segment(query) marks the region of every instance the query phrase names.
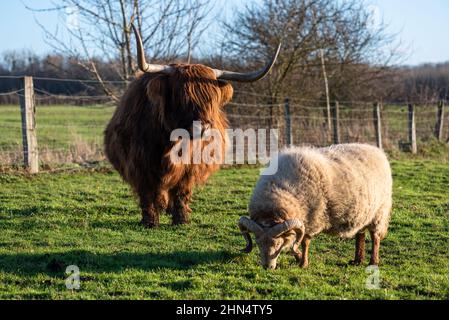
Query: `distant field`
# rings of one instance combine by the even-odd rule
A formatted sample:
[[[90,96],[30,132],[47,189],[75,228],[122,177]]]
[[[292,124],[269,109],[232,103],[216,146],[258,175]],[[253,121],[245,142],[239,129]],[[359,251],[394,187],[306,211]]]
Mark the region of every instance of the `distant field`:
[[[44,165],[56,165],[64,163],[76,163],[95,162],[104,160],[103,147],[103,132],[115,109],[114,106],[95,105],[89,106],[36,106],[37,133],[40,163]],[[18,106],[10,106],[0,105],[0,166],[8,166],[22,163],[22,145],[20,111]],[[351,109],[342,105],[340,112],[341,126],[341,142],[362,142],[375,144],[375,138],[372,109],[368,106]],[[292,112],[293,142],[317,145],[329,145],[332,141],[326,141],[323,125],[322,111],[321,107],[304,109],[300,106],[294,106]],[[382,123],[384,144],[385,149],[397,159],[400,155],[398,151],[399,141],[406,142],[408,138],[407,131],[407,106],[385,106]],[[449,161],[449,145],[443,146],[437,144],[432,140],[435,123],[436,107],[432,106],[424,107],[417,107],[417,125],[418,151],[427,158],[433,158],[435,149],[444,150],[435,155]],[[268,108],[238,109],[227,107],[227,112],[230,116],[232,126],[240,128],[267,128],[266,116],[260,116],[259,112],[267,112]],[[283,147],[284,139],[284,120],[282,115],[279,124],[279,144]],[[449,112],[446,112],[444,135],[449,138]],[[237,112],[244,112],[243,116],[235,116]]]
[[[92,106],[36,106],[37,136],[41,163],[58,163],[103,160],[103,132],[116,107],[96,105]],[[0,164],[13,164],[21,161],[22,157],[21,152],[22,146],[20,110],[18,106],[0,106]]]
[[[223,169],[214,175],[207,185],[195,191],[193,206],[193,221],[189,226],[172,227],[167,216],[162,216],[162,225],[159,229],[147,230],[138,225],[140,214],[135,201],[117,174],[108,170],[52,173],[40,174],[34,177],[17,174],[0,174],[0,299],[306,299],[449,299],[449,166],[435,161],[393,161],[394,181],[394,206],[389,235],[381,245],[380,289],[368,290],[365,284],[368,274],[365,270],[366,265],[357,267],[346,264],[353,256],[353,241],[321,235],[312,241],[309,268],[305,270],[298,268],[293,257],[282,254],[277,271],[265,271],[258,264],[258,249],[248,256],[239,252],[245,245],[236,225],[239,216],[246,214],[248,201],[258,174],[258,169],[244,168]],[[79,291],[65,289],[65,270],[68,265],[76,265],[80,268],[81,286]]]
[[[36,120],[39,146],[51,149],[68,149],[73,142],[80,139],[91,144],[101,144],[103,137],[102,133],[115,108],[116,107],[100,106],[36,106]],[[0,134],[2,138],[0,141],[0,148],[4,150],[8,150],[21,145],[21,123],[20,110],[18,106],[0,106]]]

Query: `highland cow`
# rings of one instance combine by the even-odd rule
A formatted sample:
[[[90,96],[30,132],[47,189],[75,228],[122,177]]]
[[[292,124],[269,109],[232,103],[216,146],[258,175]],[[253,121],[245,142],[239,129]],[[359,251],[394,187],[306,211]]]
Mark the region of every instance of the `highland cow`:
[[[139,200],[142,213],[141,223],[147,227],[158,227],[160,213],[166,210],[172,217],[173,224],[183,224],[189,222],[191,210],[189,206],[194,186],[205,182],[211,174],[218,169],[226,147],[225,131],[228,125],[227,119],[223,109],[224,105],[230,101],[233,95],[233,87],[226,81],[251,82],[261,79],[268,73],[277,57],[280,47],[278,47],[274,56],[268,64],[260,70],[248,73],[240,73],[213,69],[203,65],[193,64],[154,65],[146,62],[140,33],[132,26],[137,40],[138,64],[143,74],[135,79],[129,86],[105,131],[105,152],[108,159],[125,181],[129,183]],[[214,154],[214,161],[206,163],[174,163],[171,158],[171,153],[180,141],[170,141],[171,133],[176,129],[185,129],[192,133],[193,121],[199,121],[203,127],[219,130],[222,142],[219,154]],[[211,142],[203,141],[203,147]],[[193,138],[190,143],[194,143]]]

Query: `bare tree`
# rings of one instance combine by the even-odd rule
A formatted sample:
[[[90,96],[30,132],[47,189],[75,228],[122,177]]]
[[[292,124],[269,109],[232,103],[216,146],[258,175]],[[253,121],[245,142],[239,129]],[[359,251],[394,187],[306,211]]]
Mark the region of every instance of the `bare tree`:
[[[386,26],[382,23],[373,23],[372,13],[366,10],[364,3],[356,0],[341,1],[327,0],[263,0],[261,4],[253,3],[243,11],[236,14],[232,22],[225,24],[226,36],[224,40],[227,50],[236,56],[248,66],[270,55],[278,42],[282,40],[283,48],[277,64],[268,81],[255,84],[253,86],[265,86],[256,90],[265,92],[269,97],[269,103],[279,103],[284,95],[315,98],[323,96],[323,68],[321,53],[325,58],[326,75],[331,98],[342,98],[352,91],[346,82],[350,79],[352,84],[358,84],[372,78],[391,62],[392,54],[386,50],[393,42],[394,38],[386,33]],[[359,66],[376,66],[374,74],[366,74],[367,68]]]
[[[190,61],[192,51],[198,43],[200,36],[207,26],[207,17],[213,3],[205,0],[62,0],[50,8],[40,9],[27,7],[34,12],[49,11],[57,11],[62,18],[63,24],[54,32],[46,28],[38,21],[45,34],[46,42],[55,50],[60,53],[74,58],[95,79],[100,83],[104,92],[116,101],[118,93],[104,78],[104,73],[99,67],[98,61],[108,61],[119,78],[125,82],[129,81],[134,75],[136,70],[135,58],[131,24],[134,23],[144,37],[143,42],[150,59],[154,61],[171,62],[184,56]]]

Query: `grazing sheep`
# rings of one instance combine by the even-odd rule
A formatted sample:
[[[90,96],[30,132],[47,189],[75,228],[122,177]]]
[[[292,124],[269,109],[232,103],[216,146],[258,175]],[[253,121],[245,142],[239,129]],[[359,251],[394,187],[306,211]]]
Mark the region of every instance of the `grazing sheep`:
[[[240,217],[239,227],[247,243],[245,250],[248,254],[252,249],[252,242],[250,232],[255,234],[257,244],[260,250],[261,263],[264,268],[274,269],[280,252],[286,248],[291,248],[291,252],[302,267],[308,267],[308,251],[311,239],[322,232],[336,235],[343,238],[356,237],[354,264],[358,265],[363,262],[365,254],[365,230],[368,229],[371,235],[372,243],[371,265],[379,265],[379,243],[386,235],[390,218],[392,199],[392,181],[390,165],[385,155],[379,148],[362,144],[344,144],[323,148],[295,147],[284,150],[277,156],[278,170],[274,175],[262,175],[254,190],[249,207],[250,217]],[[302,247],[302,253],[296,248],[300,242]]]

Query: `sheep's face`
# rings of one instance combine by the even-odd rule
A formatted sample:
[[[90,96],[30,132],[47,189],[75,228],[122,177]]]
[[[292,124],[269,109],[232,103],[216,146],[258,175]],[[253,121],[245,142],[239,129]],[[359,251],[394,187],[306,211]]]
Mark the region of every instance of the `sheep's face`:
[[[266,233],[256,236],[256,242],[260,252],[261,264],[265,269],[275,269],[277,264],[277,260],[280,254],[284,249],[289,247],[293,242],[295,238],[294,234],[287,234],[274,238],[269,237]]]
[[[298,254],[296,246],[298,242],[300,243],[305,233],[305,228],[303,223],[298,219],[292,219],[284,220],[276,219],[274,220],[270,217],[259,218],[258,220],[252,220],[251,218],[243,216],[239,218],[238,226],[246,242],[246,246],[243,252],[250,253],[253,247],[253,243],[250,234],[252,232],[255,236],[257,245],[259,248],[261,260],[261,265],[266,269],[275,269],[276,267],[278,257],[283,249],[291,248],[291,252],[298,261]]]

